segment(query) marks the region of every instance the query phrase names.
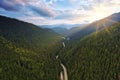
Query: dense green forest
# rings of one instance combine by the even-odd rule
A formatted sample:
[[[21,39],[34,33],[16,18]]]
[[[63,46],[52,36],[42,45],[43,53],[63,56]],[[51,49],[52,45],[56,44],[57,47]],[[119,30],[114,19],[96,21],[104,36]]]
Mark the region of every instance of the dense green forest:
[[[59,54],[60,54],[60,57],[65,64],[68,70],[68,72],[69,80],[119,80],[120,78],[120,23],[117,23],[113,25],[109,27],[108,27],[103,30],[93,33],[80,39],[79,38],[77,42],[72,41],[74,40],[69,41],[65,41],[66,45],[66,49],[65,47]]]
[[[60,65],[60,61],[65,65],[68,71],[68,74],[69,80],[119,80],[120,78],[120,23],[114,23],[114,25],[108,27],[108,26],[103,28],[105,29],[100,29],[96,32],[95,33],[95,28],[91,27],[90,33],[86,33],[81,36],[81,34],[77,33],[80,36],[73,36],[68,40],[62,38],[64,37],[60,35],[53,31],[49,29],[44,29],[36,26],[32,24],[16,20],[16,19],[9,18],[1,16],[0,17],[0,80],[59,80],[60,76],[61,67]],[[61,46],[63,41],[65,43],[66,47]],[[57,60],[55,55],[59,55],[59,59]],[[86,28],[82,30],[89,30]]]
[[[49,29],[43,29],[36,26],[35,25],[20,21],[13,19],[8,18],[6,17],[0,16],[0,80],[58,80],[59,78],[59,64],[55,57],[56,56],[56,52],[58,52],[59,48],[59,42],[62,38],[63,37]]]

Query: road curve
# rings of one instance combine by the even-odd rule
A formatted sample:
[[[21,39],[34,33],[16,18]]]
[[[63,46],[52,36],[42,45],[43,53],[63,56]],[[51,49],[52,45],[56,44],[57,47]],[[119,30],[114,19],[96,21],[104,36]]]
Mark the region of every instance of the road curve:
[[[60,80],[68,80],[67,68],[60,62],[60,64],[63,69],[64,70],[60,72]],[[63,47],[66,47],[65,43],[63,41],[62,43]],[[59,59],[59,55],[56,55],[56,59]]]
[[[62,45],[63,43],[63,47],[66,47],[65,43],[63,41]]]
[[[62,66],[64,75],[64,80],[68,80],[68,76],[66,67],[61,63],[60,65]]]
[[[60,75],[60,80],[64,80],[63,72],[61,70]]]

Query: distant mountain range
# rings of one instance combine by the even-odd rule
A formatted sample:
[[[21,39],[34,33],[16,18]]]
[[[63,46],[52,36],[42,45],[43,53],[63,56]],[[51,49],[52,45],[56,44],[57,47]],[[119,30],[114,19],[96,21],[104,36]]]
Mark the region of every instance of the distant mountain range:
[[[61,27],[55,27],[50,29],[52,29],[52,30],[60,34],[65,36],[69,30],[69,29]]]
[[[120,13],[116,13],[114,14],[113,14],[103,19],[93,22],[89,24],[63,24],[49,25],[42,25],[43,28],[49,28],[58,33],[62,35],[68,36],[75,39],[82,37],[96,31],[96,32],[110,26],[111,25],[120,21]]]
[[[78,27],[80,28],[81,27],[85,25],[86,24],[57,24],[53,25],[41,25],[42,28],[47,28],[51,29],[56,32],[62,35],[66,35],[67,36],[70,32],[68,31],[71,31],[71,28]]]
[[[85,25],[83,24],[54,24],[52,25],[40,25],[40,27],[47,28],[51,28],[49,29],[54,28],[60,28],[58,27],[63,28],[70,29],[74,27],[81,26]]]

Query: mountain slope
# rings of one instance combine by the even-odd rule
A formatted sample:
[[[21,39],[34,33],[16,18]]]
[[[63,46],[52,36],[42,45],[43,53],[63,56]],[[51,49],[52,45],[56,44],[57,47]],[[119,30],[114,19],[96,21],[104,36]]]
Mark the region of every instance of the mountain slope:
[[[114,24],[115,23],[120,22],[120,12],[118,13],[116,13],[103,19],[99,20],[87,25],[82,28],[78,29],[76,32],[71,35],[70,34],[71,39],[75,39],[73,40],[81,38],[94,32],[96,32],[103,29],[108,27]]]
[[[36,26],[32,24],[16,20],[16,19],[7,18],[7,17],[0,16],[0,80],[55,80],[59,79],[59,76],[57,75],[59,70],[59,65],[55,58],[56,53],[60,47],[56,46],[60,44],[58,43],[61,39],[61,36],[58,34],[49,29],[43,29]]]
[[[67,28],[55,27],[51,29],[58,33],[62,35],[66,35],[66,34],[68,30]]]
[[[69,44],[66,43],[66,49],[65,49],[59,53],[62,55],[60,57],[62,60],[66,65],[68,69],[69,75],[69,79],[72,80],[106,80],[119,80],[120,78],[120,23],[117,23],[103,30],[98,32],[99,33],[94,33],[88,36],[81,39],[81,41],[79,38],[79,42],[73,45]],[[69,47],[70,46],[72,47]]]
[[[44,28],[49,28],[58,33],[65,36],[71,35],[69,34],[75,31],[73,30],[72,32],[71,28],[79,26],[79,27],[84,25],[86,24],[55,24],[53,25],[40,25]],[[70,32],[69,33],[69,31],[70,31]]]
[[[82,25],[78,27],[74,27],[70,29],[66,32],[67,36],[70,36],[81,30],[85,25],[86,24]]]
[[[0,34],[8,40],[10,41],[17,46],[22,47],[34,49],[38,48],[42,48],[44,47],[49,45],[47,44],[52,44],[53,42],[53,44],[62,38],[61,37],[59,34],[58,34],[49,29],[45,29],[41,28],[29,23],[27,23],[13,19],[1,16],[0,17]],[[32,46],[33,44],[34,46],[34,47]],[[36,51],[38,51],[37,49]]]

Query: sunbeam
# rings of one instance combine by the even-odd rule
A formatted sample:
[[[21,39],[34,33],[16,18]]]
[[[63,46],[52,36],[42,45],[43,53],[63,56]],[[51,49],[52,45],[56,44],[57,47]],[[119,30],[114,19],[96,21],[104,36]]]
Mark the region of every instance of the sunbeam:
[[[95,34],[95,38],[96,38],[99,30],[99,23],[97,23],[96,28]]]
[[[112,20],[113,19],[108,19],[108,21],[115,23],[119,22],[118,21]]]
[[[108,25],[107,27],[104,21],[103,23],[103,27],[104,27],[106,32],[110,35],[111,35],[110,31],[108,29]]]

